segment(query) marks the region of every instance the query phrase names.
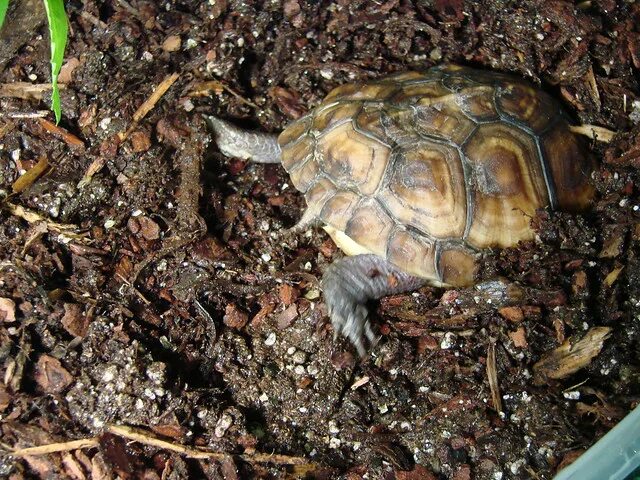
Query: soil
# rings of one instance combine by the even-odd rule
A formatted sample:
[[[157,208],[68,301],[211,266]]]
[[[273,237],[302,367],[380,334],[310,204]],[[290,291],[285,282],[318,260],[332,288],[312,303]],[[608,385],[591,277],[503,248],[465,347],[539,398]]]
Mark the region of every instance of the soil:
[[[61,78],[63,118],[58,128],[48,122],[49,89],[5,86],[21,81],[36,85],[49,82],[49,45],[44,24],[18,45],[0,76],[0,371],[0,424],[1,438],[0,477],[19,478],[212,478],[482,479],[549,478],[605,434],[640,401],[640,4],[632,1],[368,1],[75,0],[65,2],[70,20],[70,37]],[[327,265],[341,255],[323,231],[290,232],[305,206],[279,165],[257,165],[223,157],[212,143],[201,114],[210,113],[262,131],[275,132],[316,105],[334,86],[411,69],[423,70],[444,61],[510,73],[528,79],[560,100],[578,124],[602,126],[616,133],[610,142],[591,141],[589,146],[601,166],[594,179],[599,199],[585,215],[543,212],[533,219],[540,240],[486,254],[480,280],[498,279],[486,289],[443,290],[427,287],[371,305],[381,340],[364,361],[344,339],[334,340],[318,281]],[[57,443],[62,451],[45,455],[8,455],[14,449]],[[566,362],[557,347],[587,343],[592,354]],[[21,190],[14,182],[26,171],[33,173]],[[19,28],[10,16],[2,35]],[[135,113],[146,100],[151,102],[147,115]],[[65,442],[88,438],[83,449]]]

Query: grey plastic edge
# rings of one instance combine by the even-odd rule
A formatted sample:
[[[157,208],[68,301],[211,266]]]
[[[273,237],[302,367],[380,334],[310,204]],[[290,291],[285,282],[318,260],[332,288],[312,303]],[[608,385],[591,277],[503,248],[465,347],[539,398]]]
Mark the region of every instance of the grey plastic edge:
[[[553,480],[622,480],[640,466],[640,404],[611,430],[590,448],[573,463],[559,472]]]

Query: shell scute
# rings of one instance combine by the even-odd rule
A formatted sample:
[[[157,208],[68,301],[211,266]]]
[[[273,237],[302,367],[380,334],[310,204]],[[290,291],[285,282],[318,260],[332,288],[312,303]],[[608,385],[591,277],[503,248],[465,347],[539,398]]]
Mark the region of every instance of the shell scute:
[[[553,99],[544,92],[535,89],[528,85],[509,83],[500,87],[497,92],[496,98],[496,102],[501,111],[525,125],[537,134],[546,129],[559,114],[559,111]]]
[[[577,138],[571,134],[566,125],[562,124],[554,127],[542,138],[541,143],[545,158],[553,177],[555,192],[559,206],[567,211],[581,211],[588,207],[594,197],[595,189],[590,182],[591,172],[595,170],[595,165],[592,158],[584,158],[584,152]]]
[[[282,149],[288,145],[288,144],[296,142],[302,138],[308,131],[311,125],[311,116],[306,115],[288,125],[286,129],[282,131],[278,137],[278,142]]]
[[[346,225],[344,232],[347,236],[366,248],[372,252],[382,256],[386,255],[385,247],[387,239],[391,231],[394,226],[394,222],[375,199],[365,199],[354,210]]]
[[[315,113],[313,121],[313,130],[321,133],[329,130],[335,126],[346,122],[350,122],[353,117],[357,115],[362,107],[360,104],[348,102],[349,103],[338,103],[322,108]]]
[[[474,203],[473,216],[467,238],[470,244],[478,248],[493,246],[505,247],[533,237],[533,232],[530,227],[530,221],[536,210],[550,204],[541,163],[537,155],[537,148],[535,142],[526,132],[502,123],[481,125],[465,147],[464,151],[472,172],[471,183],[474,189]]]
[[[433,81],[423,81],[419,83],[412,83],[404,86],[388,100],[389,102],[398,105],[414,104],[426,98],[436,99],[441,98],[451,93],[442,86],[441,82],[431,80]]]
[[[352,123],[347,123],[336,127],[325,134],[319,141],[318,152],[327,174],[339,185],[347,187],[356,187],[365,195],[373,194],[379,185],[385,171],[390,151],[389,147],[361,134],[354,129]]]
[[[309,135],[303,135],[298,141],[290,143],[284,146],[281,145],[281,162],[284,168],[289,172],[299,163],[306,161],[307,158],[312,155],[315,147],[314,139]]]
[[[441,280],[436,269],[435,259],[436,243],[420,236],[398,228],[392,232],[389,238],[386,254],[388,260],[406,272],[419,276],[425,276],[434,279],[437,283]]]
[[[305,162],[295,165],[289,172],[291,181],[296,189],[303,193],[304,193],[315,183],[317,176],[321,173],[321,169],[313,156],[310,154]]]
[[[336,194],[337,190],[336,186],[331,181],[325,177],[319,177],[315,183],[305,192],[305,198],[307,205],[307,209],[304,215],[306,219],[311,220],[319,217],[322,210],[326,202]]]
[[[370,100],[380,101],[384,100],[394,93],[398,87],[395,83],[374,82],[363,84],[350,84],[338,87],[331,91],[324,100],[322,104],[326,104],[337,101]]]
[[[443,247],[439,256],[438,269],[443,283],[448,285],[463,286],[468,286],[473,284],[477,273],[476,254],[470,250],[463,247]]]
[[[460,145],[467,139],[476,126],[475,122],[466,117],[452,101],[439,104],[437,103],[418,107],[415,114],[416,118],[416,130],[423,135],[436,137],[448,142]],[[420,100],[418,104],[424,101]]]
[[[345,231],[347,224],[351,217],[360,199],[359,195],[350,191],[339,191],[329,199],[324,205],[319,215],[320,219],[329,225],[340,231]]]
[[[500,118],[494,103],[493,88],[485,86],[476,88],[468,92],[460,92],[456,97],[456,103],[461,110],[469,117],[476,122],[482,122],[495,121]]]
[[[466,193],[462,163],[457,149],[446,145],[424,141],[396,153],[388,182],[379,196],[381,201],[396,218],[402,223],[420,230],[436,238],[460,238],[464,233],[466,222]]]

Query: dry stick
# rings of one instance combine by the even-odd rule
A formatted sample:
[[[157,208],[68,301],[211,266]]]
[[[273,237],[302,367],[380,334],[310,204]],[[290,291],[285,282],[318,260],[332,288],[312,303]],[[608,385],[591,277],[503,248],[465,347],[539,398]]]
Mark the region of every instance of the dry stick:
[[[91,438],[48,444],[34,447],[22,448],[14,450],[10,453],[13,456],[17,456],[21,457],[35,455],[41,455],[87,448],[92,448],[99,445],[99,441],[97,437],[91,437]]]
[[[148,445],[172,451],[183,454],[191,458],[222,460],[231,456],[235,456],[249,463],[273,463],[287,465],[313,465],[304,458],[286,455],[257,453],[253,454],[240,454],[236,455],[203,448],[196,448],[174,443],[160,439],[152,435],[141,429],[126,426],[116,425],[108,425],[107,429],[110,433],[135,441]]]
[[[126,131],[117,133],[118,140],[121,144],[137,127],[139,123],[157,103],[160,99],[175,82],[179,78],[179,74],[175,73],[166,77],[156,88],[149,98],[143,102],[134,114],[132,123]],[[80,186],[87,184],[95,174],[103,168],[107,160],[106,156],[101,156],[90,164],[85,173],[84,178],[80,181]]]
[[[591,139],[596,141],[600,141],[604,143],[609,143],[613,138],[617,132],[610,130],[606,128],[587,124],[582,125],[569,127],[572,132],[586,136]]]
[[[257,453],[253,454],[231,454],[208,449],[191,447],[163,440],[152,435],[141,429],[118,425],[108,425],[106,430],[115,435],[147,445],[183,454],[190,458],[203,459],[211,459],[220,461],[231,456],[235,456],[249,463],[273,463],[283,465],[300,465],[315,466],[304,458],[286,455]],[[20,456],[41,455],[94,447],[99,446],[99,438],[94,436],[89,438],[65,442],[60,442],[33,447],[24,448],[13,450],[10,454],[14,456]]]
[[[38,84],[34,84],[26,82],[15,82],[13,83],[0,84],[0,97],[41,100],[47,92],[51,91],[52,87],[51,83]],[[58,84],[60,90],[64,90],[66,88],[66,84]]]
[[[125,132],[121,132],[117,135],[122,143],[133,131],[138,125],[139,121],[143,119],[179,77],[179,74],[173,73],[162,81],[148,99],[143,102],[133,115],[133,121],[129,128]]]
[[[8,202],[2,204],[1,208],[7,211],[11,214],[20,218],[30,223],[45,222],[48,229],[59,233],[63,233],[68,236],[72,236],[80,238],[84,235],[73,233],[74,230],[79,230],[78,226],[71,224],[64,224],[51,221],[36,212],[19,205]]]
[[[492,397],[493,405],[495,409],[498,413],[502,413],[503,411],[498,383],[496,362],[495,345],[496,344],[492,343],[489,346],[487,358],[487,365],[486,367],[488,379]]]
[[[0,112],[0,117],[15,119],[26,119],[41,118],[45,117],[49,115],[49,111],[45,110],[40,110],[33,112],[22,112],[16,111]]]
[[[41,117],[39,120],[40,125],[48,132],[61,137],[63,141],[72,147],[76,147],[84,149],[86,144],[76,136],[72,134],[65,129]]]
[[[601,105],[601,100],[599,92],[597,85],[597,82],[595,78],[592,66],[590,66],[586,74],[586,78],[590,87],[598,110],[600,109]]]
[[[31,187],[35,181],[43,175],[49,166],[47,155],[43,155],[36,164],[15,180],[12,186],[13,193],[19,193]]]

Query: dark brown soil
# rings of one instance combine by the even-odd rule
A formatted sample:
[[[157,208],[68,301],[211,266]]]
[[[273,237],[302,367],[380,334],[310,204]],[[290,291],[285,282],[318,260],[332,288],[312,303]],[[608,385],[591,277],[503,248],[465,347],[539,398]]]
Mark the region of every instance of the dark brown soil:
[[[21,478],[278,478],[467,479],[548,478],[614,426],[640,399],[640,3],[625,1],[512,1],[414,0],[367,1],[75,0],[65,2],[72,26],[65,67],[61,131],[30,115],[47,109],[48,94],[15,95],[0,89],[0,380],[0,477]],[[415,293],[385,299],[374,308],[382,339],[366,361],[359,361],[346,341],[333,339],[317,281],[328,264],[341,255],[322,230],[289,233],[305,206],[279,166],[261,166],[223,157],[211,143],[200,113],[211,113],[263,131],[277,131],[315,105],[336,85],[409,69],[424,69],[445,61],[512,73],[538,84],[562,101],[577,123],[596,125],[618,132],[610,143],[593,142],[590,147],[602,166],[594,180],[600,196],[593,210],[582,216],[543,212],[534,220],[541,240],[486,256],[483,279],[502,278],[495,291],[422,289]],[[47,83],[49,47],[45,28],[40,27],[6,64],[0,83]],[[600,352],[577,372],[555,380],[536,363],[564,342],[588,341],[596,326],[611,329]],[[128,439],[110,425],[136,426],[148,437],[230,454],[216,459],[199,459]],[[46,455],[10,456],[11,449],[96,437],[95,446]],[[49,170],[24,191],[13,193],[15,180],[46,156]],[[135,122],[134,113],[173,72],[178,77],[145,117]],[[16,26],[9,21],[2,32],[5,39]],[[491,392],[488,370],[498,382]],[[268,462],[255,455],[274,454]]]

